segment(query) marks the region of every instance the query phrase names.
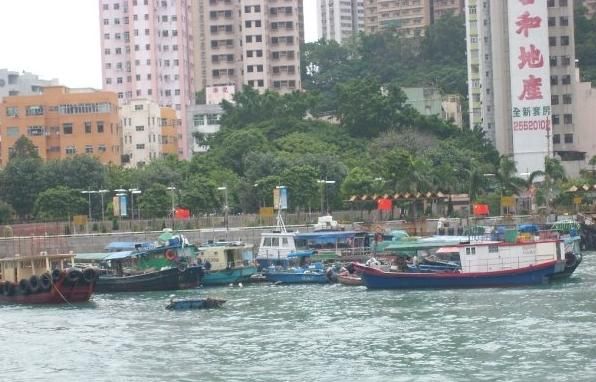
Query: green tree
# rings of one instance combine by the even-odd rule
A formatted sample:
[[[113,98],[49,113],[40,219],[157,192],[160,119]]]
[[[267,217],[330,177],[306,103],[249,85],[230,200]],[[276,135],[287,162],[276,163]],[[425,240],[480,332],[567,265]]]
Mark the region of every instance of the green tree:
[[[9,203],[14,209],[18,217],[22,219],[28,217],[32,214],[35,201],[39,192],[43,189],[40,181],[39,170],[41,166],[41,160],[38,158],[25,158],[15,157],[9,161],[0,178],[0,193],[5,201]]]
[[[199,174],[196,174],[188,179],[183,185],[180,197],[181,205],[191,209],[194,214],[212,212],[215,210],[220,210],[221,203],[217,194],[219,192],[217,189],[220,185],[211,179],[207,179]],[[231,189],[227,191],[231,194]]]
[[[28,158],[40,159],[39,154],[35,145],[28,138],[23,135],[14,142],[13,150],[10,154],[9,159],[30,159]]]
[[[86,209],[88,206],[88,201],[78,190],[63,186],[59,186],[40,192],[35,201],[34,208],[36,217],[43,220],[69,220],[73,215],[82,214],[87,214]]]
[[[353,195],[363,195],[370,194],[377,191],[378,182],[370,169],[359,167],[355,167],[349,170],[348,174],[341,185],[341,191],[345,199],[347,199]]]
[[[15,214],[15,212],[11,205],[3,201],[0,201],[0,224],[8,224],[12,222],[14,218]]]
[[[144,191],[139,199],[139,206],[143,212],[143,216],[146,218],[153,218],[166,217],[171,213],[172,195],[172,191],[168,190],[166,186],[158,183],[157,183]]]

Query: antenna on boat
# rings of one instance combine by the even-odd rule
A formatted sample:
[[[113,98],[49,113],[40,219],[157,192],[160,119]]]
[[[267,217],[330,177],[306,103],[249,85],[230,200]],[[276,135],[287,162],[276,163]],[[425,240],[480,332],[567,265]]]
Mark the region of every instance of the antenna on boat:
[[[287,188],[284,186],[276,186],[275,194],[278,197],[273,199],[277,199],[277,208],[276,225],[277,231],[278,229],[281,233],[285,233],[287,232],[284,221],[283,220],[282,213],[282,209],[284,201],[282,200],[283,198],[283,193],[282,189],[283,189]],[[287,198],[287,193],[285,197]]]

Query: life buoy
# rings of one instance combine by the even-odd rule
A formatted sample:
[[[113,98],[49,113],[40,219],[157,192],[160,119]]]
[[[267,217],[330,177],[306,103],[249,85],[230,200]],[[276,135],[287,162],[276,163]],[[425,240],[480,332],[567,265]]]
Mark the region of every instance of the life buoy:
[[[186,271],[187,267],[187,264],[184,262],[179,262],[177,266],[178,270],[181,272],[182,272]]]
[[[39,281],[40,287],[43,291],[48,291],[51,289],[52,283],[52,276],[48,273],[46,272],[39,277]]]
[[[40,291],[40,281],[38,276],[36,275],[32,275],[29,279],[29,284],[31,291],[31,293],[36,293]]]
[[[168,260],[173,261],[176,257],[176,253],[173,249],[169,249],[165,251],[165,256]]]

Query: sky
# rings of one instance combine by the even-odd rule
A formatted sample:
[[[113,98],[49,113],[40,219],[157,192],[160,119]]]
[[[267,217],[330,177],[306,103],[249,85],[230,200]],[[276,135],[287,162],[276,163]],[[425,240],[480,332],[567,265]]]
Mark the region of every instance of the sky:
[[[99,20],[99,0],[0,0],[0,69],[7,69],[20,72],[25,71],[35,74],[46,80],[57,78],[63,85],[74,88],[79,87],[101,88],[101,66]],[[316,40],[316,0],[304,0],[305,18],[305,38],[307,42]]]

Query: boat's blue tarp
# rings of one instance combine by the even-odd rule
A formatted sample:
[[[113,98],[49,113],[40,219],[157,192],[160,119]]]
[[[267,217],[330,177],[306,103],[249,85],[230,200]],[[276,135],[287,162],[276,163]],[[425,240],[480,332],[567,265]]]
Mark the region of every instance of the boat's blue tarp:
[[[300,239],[315,240],[321,239],[336,238],[340,239],[353,237],[357,235],[366,236],[366,232],[356,231],[318,231],[320,232],[299,233],[295,235],[296,239]]]
[[[109,252],[126,251],[131,251],[136,249],[137,247],[141,249],[148,249],[153,248],[153,244],[149,242],[110,242],[104,249]]]
[[[314,255],[314,251],[306,250],[302,251],[298,251],[289,253],[287,257],[289,258],[308,257],[312,256]]]
[[[126,258],[132,255],[136,255],[140,253],[136,251],[120,251],[118,252],[113,252],[109,254],[105,257],[103,259],[104,261],[111,260],[118,260]]]

